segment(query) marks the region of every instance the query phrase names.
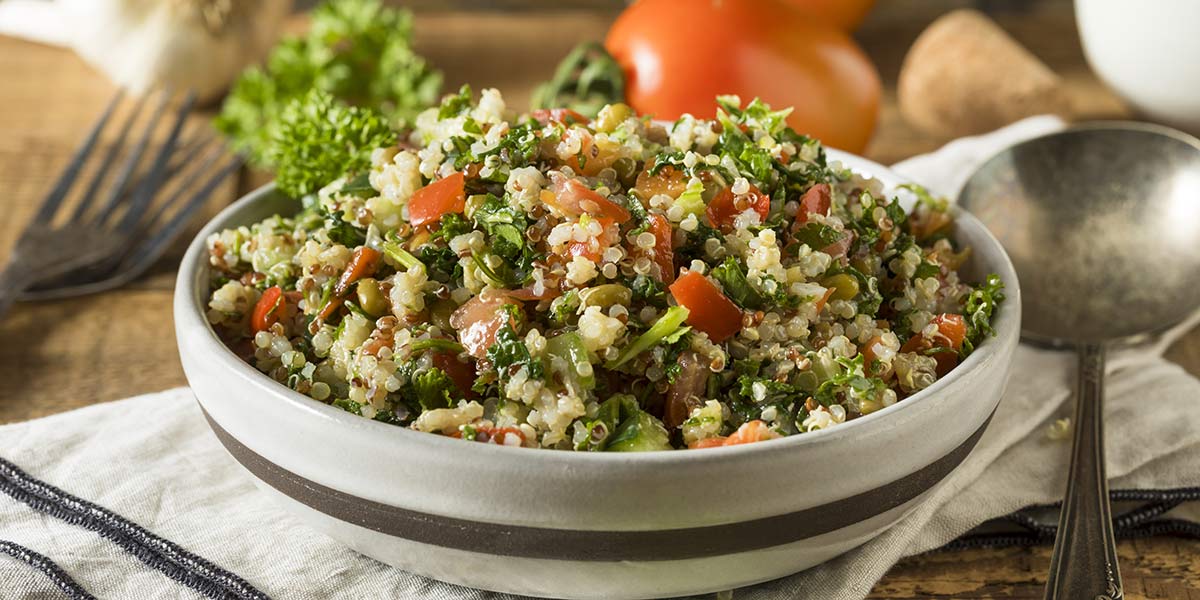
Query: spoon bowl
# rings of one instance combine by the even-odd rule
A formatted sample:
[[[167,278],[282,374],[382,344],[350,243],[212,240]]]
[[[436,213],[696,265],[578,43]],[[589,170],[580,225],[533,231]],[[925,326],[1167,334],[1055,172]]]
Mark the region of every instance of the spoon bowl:
[[[1103,381],[1106,342],[1133,340],[1156,333],[1180,322],[1200,307],[1200,140],[1168,128],[1148,124],[1119,122],[1086,124],[1017,144],[990,159],[974,173],[960,193],[959,201],[994,233],[1010,256],[1022,285],[1022,336],[1029,341],[1076,347],[1079,359],[1071,466],[1045,593],[1048,600],[1080,599],[1117,600],[1123,597],[1115,547],[1104,462]]]
[[[974,174],[960,194],[960,204],[979,218],[999,238],[1015,264],[1024,290],[1022,333],[1026,339],[1045,343],[1098,342],[1157,332],[1181,321],[1194,311],[1200,298],[1200,141],[1188,135],[1152,124],[1118,122],[1088,124],[1020,143],[993,157]]]

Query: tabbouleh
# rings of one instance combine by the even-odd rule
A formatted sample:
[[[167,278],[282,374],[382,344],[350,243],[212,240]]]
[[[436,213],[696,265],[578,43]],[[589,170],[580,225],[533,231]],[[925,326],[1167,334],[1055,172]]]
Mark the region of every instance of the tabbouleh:
[[[881,183],[827,161],[820,143],[786,128],[784,115],[756,100],[745,106],[735,97],[720,97],[715,121],[685,117],[668,126],[634,114],[624,104],[609,105],[594,120],[560,109],[514,117],[494,89],[475,99],[467,88],[417,117],[415,126],[374,151],[364,165],[303,198],[299,213],[217,233],[208,240],[213,277],[208,319],[229,345],[258,369],[292,389],[365,418],[478,442],[588,451],[626,451],[708,447],[752,442],[828,428],[894,404],[932,384],[986,337],[1003,286],[995,275],[976,286],[960,280],[957,270],[970,253],[948,237],[952,219],[945,204],[913,186],[918,201],[910,212],[885,194]]]

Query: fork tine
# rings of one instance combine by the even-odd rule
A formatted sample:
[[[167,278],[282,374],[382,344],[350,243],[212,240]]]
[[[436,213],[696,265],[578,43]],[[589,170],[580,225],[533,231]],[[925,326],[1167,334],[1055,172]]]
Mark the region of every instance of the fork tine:
[[[64,199],[110,117],[124,94],[124,89],[118,89],[80,147],[76,151],[71,160],[64,169],[54,187],[45,199],[33,218],[32,223],[44,224],[50,222]]]
[[[224,152],[224,145],[218,145],[207,152],[199,162],[190,169],[178,185],[173,195],[167,200],[159,205],[152,215],[142,220],[146,227],[150,227],[160,219],[172,206],[176,202],[187,193]],[[185,163],[179,167],[184,168],[196,158],[202,151],[211,146],[215,138],[210,138],[205,144],[193,148],[185,157]]]
[[[150,237],[145,239],[130,251],[114,271],[105,278],[94,282],[55,288],[28,291],[21,296],[23,301],[59,299],[106,291],[131,282],[151,267],[158,260],[195,214],[206,202],[219,184],[240,168],[245,160],[241,155],[232,158],[181,206],[170,219]],[[181,192],[177,197],[186,196]]]
[[[205,204],[217,187],[228,177],[242,166],[244,159],[241,155],[235,155],[179,208],[166,223],[161,226],[154,234],[136,248],[134,262],[130,267],[135,277],[154,263],[187,224],[195,213]],[[183,197],[182,191],[177,197]]]
[[[166,165],[174,151],[181,131],[189,114],[195,99],[194,93],[189,91],[185,97],[182,105],[177,112],[176,118],[169,135],[156,157],[144,184],[136,189],[124,215],[117,224],[117,231],[128,233],[135,227],[149,206],[164,179]]]
[[[141,111],[145,98],[144,96],[139,96],[121,128],[118,138],[109,148],[100,166],[93,176],[87,190],[76,206],[72,218],[73,222],[81,219],[88,209],[93,199],[97,194],[104,178],[123,146],[128,135]]]
[[[126,160],[111,188],[108,197],[94,216],[94,222],[103,223],[107,220],[120,202],[124,195],[124,191],[131,176],[139,163],[149,143],[151,137],[170,99],[170,92],[163,90],[162,95],[136,144],[133,151]]]
[[[185,143],[176,148],[171,161],[165,169],[164,181],[169,181],[186,168],[187,164],[194,158],[198,147],[205,147],[217,138],[215,130],[208,128],[204,132],[192,134]],[[129,188],[136,190],[145,184],[149,176],[149,172],[140,172]]]

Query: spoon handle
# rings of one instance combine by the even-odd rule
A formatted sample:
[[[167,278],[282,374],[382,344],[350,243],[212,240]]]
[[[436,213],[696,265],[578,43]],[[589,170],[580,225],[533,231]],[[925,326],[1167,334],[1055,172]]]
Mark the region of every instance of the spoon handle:
[[[1106,349],[1098,343],[1079,346],[1074,436],[1066,495],[1063,504],[1048,578],[1045,599],[1050,600],[1119,600],[1124,596],[1118,567],[1106,476],[1103,436],[1103,381]]]

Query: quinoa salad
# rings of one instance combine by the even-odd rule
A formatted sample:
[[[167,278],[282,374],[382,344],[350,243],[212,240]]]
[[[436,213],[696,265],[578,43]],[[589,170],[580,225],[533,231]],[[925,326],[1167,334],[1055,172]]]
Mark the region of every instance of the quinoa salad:
[[[425,112],[360,167],[297,199],[297,213],[215,233],[207,241],[212,277],[207,319],[231,349],[262,372],[299,393],[368,419],[481,443],[587,451],[633,451],[715,447],[774,439],[833,427],[898,403],[942,378],[992,332],[991,319],[1003,296],[998,276],[963,282],[957,272],[971,251],[954,243],[948,204],[913,185],[900,192],[916,198],[909,211],[877,181],[827,160],[819,142],[786,128],[786,111],[728,96],[717,99],[717,118],[658,123],[619,104],[606,106],[594,120],[561,108],[516,115],[494,89],[475,96],[466,88]]]

